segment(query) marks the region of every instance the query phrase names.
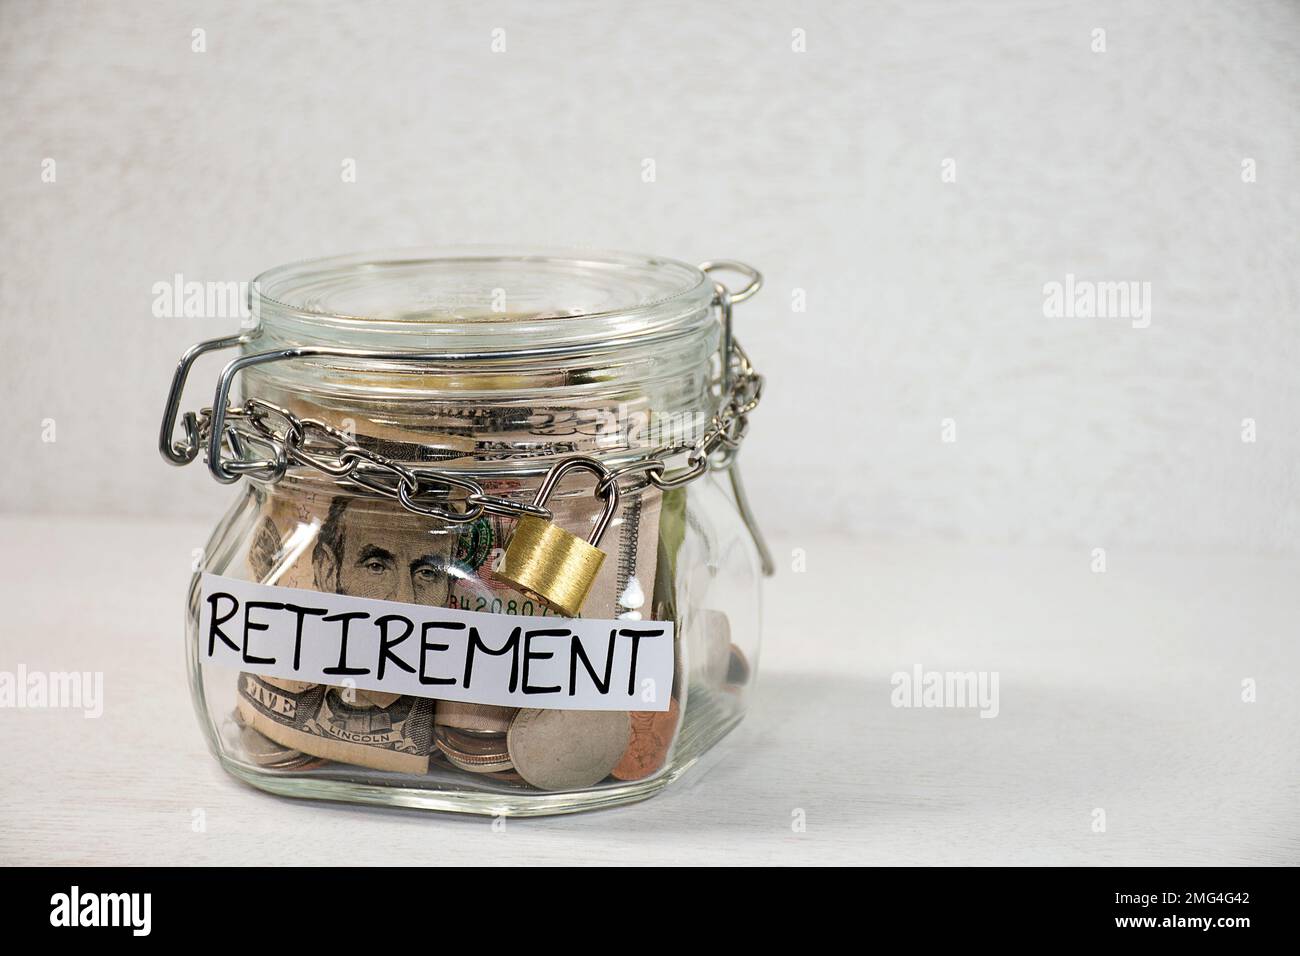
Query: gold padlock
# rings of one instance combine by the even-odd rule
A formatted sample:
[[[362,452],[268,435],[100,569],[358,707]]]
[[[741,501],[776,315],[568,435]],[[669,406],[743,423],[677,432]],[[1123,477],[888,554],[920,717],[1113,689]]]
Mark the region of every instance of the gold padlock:
[[[598,460],[584,456],[574,456],[557,463],[543,481],[533,502],[536,507],[543,507],[561,478],[575,468],[590,470],[600,478],[595,492],[605,500],[604,512],[586,541],[541,517],[529,514],[520,517],[506,550],[498,574],[528,594],[543,601],[567,616],[577,616],[607,555],[598,546],[618,507],[619,493],[616,482],[608,480],[611,473]]]

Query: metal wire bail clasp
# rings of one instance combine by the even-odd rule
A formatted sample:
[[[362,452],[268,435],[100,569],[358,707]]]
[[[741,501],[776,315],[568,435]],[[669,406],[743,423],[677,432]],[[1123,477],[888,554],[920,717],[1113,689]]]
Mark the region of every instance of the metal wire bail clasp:
[[[722,386],[724,393],[731,388],[733,374],[731,366],[736,349],[734,334],[733,306],[749,299],[762,288],[763,278],[760,272],[747,264],[734,260],[709,260],[699,264],[699,269],[707,275],[720,271],[730,271],[746,276],[749,281],[743,288],[733,292],[722,282],[714,280],[715,302],[719,307],[723,331],[722,354]]]
[[[181,401],[188,376],[197,359],[208,352],[241,346],[249,340],[249,336],[241,333],[200,342],[186,351],[180,360],[174,373],[165,406],[159,437],[159,450],[166,461],[173,465],[182,466],[190,463],[198,456],[202,445],[201,427],[198,415],[192,412],[185,412],[181,419],[185,434],[184,442],[175,442],[174,435]]]
[[[533,504],[537,508],[544,508],[550,496],[564,475],[575,469],[589,470],[598,477],[595,495],[604,498],[604,509],[586,541],[547,520],[532,514],[526,514],[519,518],[500,567],[499,575],[525,592],[539,598],[569,617],[578,615],[606,556],[599,545],[618,508],[620,497],[617,482],[608,480],[611,476],[609,469],[596,459],[584,456],[574,456],[558,462],[548,473],[539,488]]]
[[[697,470],[724,469],[728,472],[736,505],[758,553],[763,574],[771,577],[775,571],[775,564],[747,498],[735,456],[747,427],[747,415],[756,407],[762,391],[762,377],[756,374],[734,335],[733,306],[749,299],[762,288],[763,278],[760,272],[747,264],[734,260],[709,260],[700,264],[699,269],[707,275],[722,271],[738,273],[748,279],[746,285],[733,292],[722,282],[714,280],[715,302],[719,309],[722,334],[721,379],[723,406],[715,420],[720,427],[693,451],[692,469],[680,477],[688,481]],[[672,487],[673,479],[664,479],[663,474],[650,473],[651,480],[661,487]],[[712,463],[708,458],[722,445],[721,454]]]

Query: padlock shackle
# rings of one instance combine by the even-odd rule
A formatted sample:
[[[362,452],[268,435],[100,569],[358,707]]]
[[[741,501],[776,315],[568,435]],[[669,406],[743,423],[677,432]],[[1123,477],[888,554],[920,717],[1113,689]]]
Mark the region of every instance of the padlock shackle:
[[[573,456],[564,459],[551,468],[542,482],[533,503],[539,507],[543,507],[561,479],[569,472],[575,469],[583,469],[591,472],[599,478],[596,489],[598,495],[603,495],[605,502],[604,511],[588,539],[588,543],[597,548],[619,506],[620,492],[616,481],[608,481],[612,473],[601,461],[588,456]]]

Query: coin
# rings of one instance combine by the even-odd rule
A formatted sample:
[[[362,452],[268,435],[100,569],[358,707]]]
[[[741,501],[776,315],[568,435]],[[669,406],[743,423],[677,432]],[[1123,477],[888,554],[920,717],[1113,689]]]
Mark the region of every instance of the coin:
[[[619,762],[627,748],[631,725],[628,713],[623,711],[597,711],[521,709],[512,721],[507,736],[509,753],[515,769],[528,783],[542,790],[578,789],[590,786],[604,779]]]
[[[506,771],[496,772],[489,775],[487,779],[500,784],[507,784],[523,789],[528,790],[532,789],[513,768]]]
[[[751,667],[743,651],[737,645],[731,644],[726,679],[727,689],[738,688],[748,683],[751,673]]]
[[[502,734],[506,732],[518,708],[443,700],[439,700],[436,705],[434,721],[435,727],[447,727],[484,733],[495,733]]]
[[[705,680],[712,685],[720,685],[725,682],[729,666],[731,639],[729,620],[725,613],[718,610],[705,608],[700,611],[697,619],[703,634],[703,652],[702,673]]]
[[[299,771],[311,769],[325,765],[328,761],[306,753],[302,753],[281,763],[264,765],[264,769],[272,769],[282,771]]]
[[[250,726],[243,726],[240,731],[240,739],[244,751],[250,761],[260,766],[269,767],[296,760],[303,755],[300,751],[277,743]]]
[[[504,733],[482,734],[444,726],[435,729],[435,746],[452,764],[460,769],[477,773],[492,773],[513,769]]]
[[[660,769],[667,757],[673,741],[679,718],[679,708],[676,699],[670,699],[669,710],[662,712],[633,712],[629,714],[631,729],[628,745],[620,761],[611,772],[612,777],[627,781],[642,779],[651,775]]]
[[[248,724],[237,706],[232,712],[232,717],[235,723],[241,730],[241,742],[245,752],[249,759],[263,769],[290,770],[313,769],[328,762],[311,754],[305,753],[277,744]]]

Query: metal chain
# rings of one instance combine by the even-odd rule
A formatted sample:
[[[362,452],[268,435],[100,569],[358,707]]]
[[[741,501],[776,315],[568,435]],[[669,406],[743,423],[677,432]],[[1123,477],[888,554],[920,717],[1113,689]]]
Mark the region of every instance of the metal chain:
[[[649,482],[664,490],[680,487],[702,476],[710,470],[718,470],[728,468],[748,429],[748,416],[757,406],[761,398],[763,379],[754,369],[741,345],[733,340],[730,385],[724,401],[711,419],[709,427],[692,445],[666,446],[659,448],[648,457],[611,469],[609,475],[602,481],[598,491],[630,474],[645,472]],[[686,467],[670,474],[666,461],[687,452]]]
[[[471,477],[433,468],[410,467],[358,445],[352,437],[321,420],[299,416],[261,399],[248,399],[241,405],[226,408],[222,446],[232,454],[221,462],[229,472],[263,483],[276,483],[294,467],[303,467],[384,498],[397,500],[407,511],[453,523],[471,523],[486,514],[514,517],[531,514],[549,521],[553,516],[548,508],[488,494],[480,482]],[[598,497],[617,490],[616,483],[642,472],[650,483],[664,490],[680,487],[713,470],[729,467],[748,427],[748,416],[760,402],[763,381],[738,343],[732,339],[730,361],[724,360],[725,393],[705,432],[693,443],[659,447],[645,457],[611,468],[599,463]],[[197,413],[197,439],[201,448],[210,437],[214,410],[210,406]],[[449,501],[457,489],[466,493],[463,510],[453,510]],[[685,467],[669,473],[669,460],[687,454]],[[268,451],[268,458],[251,458],[250,446]]]

